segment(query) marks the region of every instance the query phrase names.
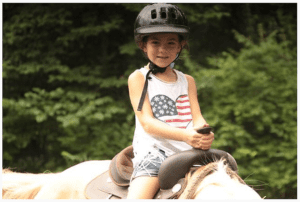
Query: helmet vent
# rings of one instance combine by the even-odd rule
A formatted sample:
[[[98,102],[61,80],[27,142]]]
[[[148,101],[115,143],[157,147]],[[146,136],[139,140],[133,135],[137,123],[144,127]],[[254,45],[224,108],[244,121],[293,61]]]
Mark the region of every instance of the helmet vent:
[[[151,18],[154,19],[157,17],[157,14],[155,9],[151,11]]]
[[[161,8],[161,18],[164,19],[167,17],[166,10],[166,8]]]
[[[171,18],[176,19],[177,17],[176,13],[173,9],[171,12]]]

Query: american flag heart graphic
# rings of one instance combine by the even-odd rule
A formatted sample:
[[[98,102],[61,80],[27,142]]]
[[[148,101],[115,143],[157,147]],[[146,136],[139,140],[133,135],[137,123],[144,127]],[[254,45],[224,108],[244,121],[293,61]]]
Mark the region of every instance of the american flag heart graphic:
[[[177,98],[175,102],[172,99],[165,95],[155,95],[151,100],[151,105],[154,116],[158,119],[162,121],[163,121],[169,125],[180,128],[186,128],[187,126],[192,120],[190,105],[189,99],[187,95],[182,95]]]

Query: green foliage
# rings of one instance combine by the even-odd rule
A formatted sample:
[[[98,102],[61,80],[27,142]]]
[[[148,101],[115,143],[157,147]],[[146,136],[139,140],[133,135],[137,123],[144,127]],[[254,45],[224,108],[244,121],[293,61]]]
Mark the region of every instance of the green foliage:
[[[265,189],[259,193],[270,198],[274,195],[274,190],[278,190],[277,196],[283,196],[287,192],[297,189],[297,58],[296,53],[288,48],[291,41],[283,40],[277,41],[278,32],[275,31],[266,37],[260,32],[260,43],[256,44],[234,30],[235,38],[245,46],[239,51],[231,51],[223,52],[219,58],[212,57],[208,59],[209,63],[216,68],[194,73],[194,78],[198,81],[199,97],[203,113],[207,120],[215,129],[215,140],[212,147],[230,152],[236,159],[239,165],[239,174],[257,189]],[[192,65],[189,58],[185,58],[185,65]],[[262,24],[258,26],[258,31],[263,32]],[[191,69],[195,68],[194,63]]]
[[[147,4],[117,3],[81,4],[29,3],[3,3],[3,100],[3,167],[9,167],[28,172],[61,171],[77,163],[87,160],[110,159],[122,149],[131,144],[134,131],[135,119],[128,95],[127,79],[130,73],[147,63],[133,40],[133,25],[138,12]],[[264,190],[258,193],[269,198],[296,198],[297,184],[297,146],[297,114],[296,93],[297,88],[296,43],[296,4],[177,4],[186,14],[190,24],[190,51],[183,51],[176,68],[194,77],[196,81],[202,113],[210,125],[215,128],[215,140],[212,147],[230,152],[237,160],[239,167],[239,173],[249,184],[262,185]]]
[[[134,124],[133,115],[128,97],[127,86],[127,79],[123,76],[128,67],[125,66],[121,68],[113,61],[116,56],[122,59],[122,54],[126,53],[126,48],[118,54],[118,46],[123,43],[122,38],[116,38],[115,43],[107,43],[108,34],[114,37],[120,33],[119,29],[125,26],[117,10],[123,8],[120,4],[113,7],[108,4],[82,4],[78,6],[74,4],[4,4],[5,13],[3,42],[4,46],[3,77],[4,88],[3,105],[3,132],[4,150],[3,154],[4,164],[23,170],[35,172],[46,170],[59,171],[83,160],[96,159],[110,159],[123,148],[131,144]],[[21,164],[21,156],[26,156],[28,163]],[[98,10],[103,10],[103,16],[98,12]],[[89,14],[83,11],[89,9]],[[123,31],[125,35],[128,28]],[[132,55],[132,50],[128,49]]]

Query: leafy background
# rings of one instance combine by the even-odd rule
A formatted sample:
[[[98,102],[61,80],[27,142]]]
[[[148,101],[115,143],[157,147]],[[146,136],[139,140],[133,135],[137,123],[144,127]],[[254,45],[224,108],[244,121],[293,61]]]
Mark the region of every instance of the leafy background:
[[[135,44],[133,38],[133,25],[138,12],[147,4],[125,3],[59,3],[3,3],[3,100],[3,167],[9,167],[18,172],[58,172],[82,161],[100,159],[110,159],[121,150],[131,144],[135,124],[134,115],[128,95],[127,79],[131,72],[147,63]],[[297,199],[297,3],[237,3],[233,4],[209,3],[179,4],[189,20],[191,31],[189,42],[190,51],[184,51],[176,65],[177,69],[193,76],[197,83],[198,95],[203,115],[215,131],[215,141],[211,147],[224,150],[232,154],[237,160],[241,177],[263,197],[277,199]]]

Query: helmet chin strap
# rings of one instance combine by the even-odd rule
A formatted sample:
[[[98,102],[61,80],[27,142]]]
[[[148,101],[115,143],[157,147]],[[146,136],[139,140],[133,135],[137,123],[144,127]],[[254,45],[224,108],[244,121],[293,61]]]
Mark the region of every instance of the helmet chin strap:
[[[169,65],[172,69],[175,65],[176,64],[174,62],[178,59],[180,54],[182,50],[182,47],[179,53],[178,53],[176,57],[170,64],[165,67],[159,67],[155,64],[147,57],[150,63],[149,68],[149,70],[146,75],[146,78],[144,86],[141,97],[139,103],[137,111],[141,111],[147,91],[148,84],[148,80],[151,80],[150,73],[153,73],[155,75],[157,73],[164,73]]]

